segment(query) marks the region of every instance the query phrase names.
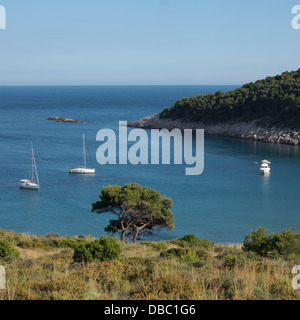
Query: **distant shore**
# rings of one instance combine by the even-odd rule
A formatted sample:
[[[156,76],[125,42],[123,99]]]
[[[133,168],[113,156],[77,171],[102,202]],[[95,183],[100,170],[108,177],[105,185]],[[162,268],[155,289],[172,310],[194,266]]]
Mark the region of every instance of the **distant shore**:
[[[257,125],[253,122],[228,122],[213,124],[206,124],[202,122],[188,122],[179,120],[165,119],[160,119],[159,114],[155,114],[136,121],[128,123],[128,127],[154,129],[166,129],[171,130],[177,128],[181,130],[188,129],[204,129],[207,135],[230,137],[248,140],[282,144],[296,145],[300,144],[300,133],[288,128],[278,128],[274,127],[270,128],[264,128]]]

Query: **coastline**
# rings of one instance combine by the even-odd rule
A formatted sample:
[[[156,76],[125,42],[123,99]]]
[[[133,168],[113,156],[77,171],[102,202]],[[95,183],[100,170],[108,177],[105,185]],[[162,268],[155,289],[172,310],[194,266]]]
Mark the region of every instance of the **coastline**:
[[[163,119],[159,118],[159,113],[155,114],[127,124],[128,127],[150,129],[166,129],[171,130],[177,128],[181,130],[188,129],[204,129],[206,135],[229,137],[234,138],[271,143],[295,145],[295,146],[300,144],[300,133],[294,130],[287,128],[278,128],[274,127],[270,128],[266,128],[256,125],[255,121],[251,122],[232,122],[212,124],[206,124],[202,122],[180,121],[182,120]]]

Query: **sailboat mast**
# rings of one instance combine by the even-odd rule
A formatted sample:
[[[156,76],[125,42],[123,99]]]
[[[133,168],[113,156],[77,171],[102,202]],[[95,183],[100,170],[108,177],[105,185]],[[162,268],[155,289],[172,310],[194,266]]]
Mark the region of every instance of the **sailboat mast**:
[[[39,186],[39,181],[37,169],[35,159],[34,157],[35,172],[36,174],[37,183]]]
[[[84,168],[86,168],[86,158],[85,143],[85,137],[83,133],[83,148],[84,162]]]
[[[34,156],[32,143],[31,144],[32,161],[32,177],[31,181],[35,180],[34,179]]]
[[[35,159],[34,154],[32,143],[31,142],[32,156],[33,168],[34,166],[37,182],[38,186],[39,185],[39,181],[38,174],[37,170],[36,163]],[[32,182],[35,180],[33,180],[34,178],[34,172],[32,167]]]

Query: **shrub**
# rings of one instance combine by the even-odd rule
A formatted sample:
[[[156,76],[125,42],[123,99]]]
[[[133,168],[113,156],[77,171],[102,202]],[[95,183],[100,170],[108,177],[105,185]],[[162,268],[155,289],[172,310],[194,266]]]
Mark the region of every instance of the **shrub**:
[[[189,243],[194,243],[198,242],[198,239],[196,235],[192,234],[190,235],[186,235],[180,240],[185,241]]]
[[[180,258],[186,254],[187,254],[188,250],[189,249],[173,248],[168,250],[160,253],[160,257],[167,258],[171,258],[175,257],[176,258]]]
[[[168,246],[163,242],[155,242],[151,244],[152,248],[158,251],[160,251],[167,250]]]
[[[88,243],[86,240],[82,239],[81,239],[62,238],[58,239],[53,239],[52,242],[52,246],[58,247],[61,248],[70,248],[74,249],[79,245],[84,245]]]
[[[120,242],[116,239],[104,237],[101,237],[100,240],[96,240],[88,242],[81,242],[75,247],[74,251],[73,260],[76,262],[83,262],[88,263],[94,261],[106,261],[120,258],[119,257],[121,252],[121,247]]]
[[[13,242],[9,240],[0,240],[0,259],[7,260],[12,260],[19,259],[20,254],[16,247],[15,246],[14,242]]]
[[[243,249],[245,251],[251,251],[256,253],[262,256],[267,256],[272,258],[276,258],[281,257],[294,259],[295,258],[300,257],[300,233],[295,233],[293,229],[284,231],[274,234],[269,235],[269,231],[264,228],[260,227],[256,230],[252,231],[248,234],[245,235],[245,239]]]
[[[218,267],[223,268],[227,268],[231,269],[235,267],[236,266],[241,267],[248,266],[251,261],[255,260],[255,258],[254,254],[243,252],[239,250],[237,250],[231,249],[233,250],[226,251],[221,254],[220,253],[217,257],[219,261]]]
[[[273,247],[272,249],[276,251],[281,256],[293,258],[299,257],[300,255],[300,234],[294,232],[294,229],[290,229],[292,230],[283,231],[274,235],[272,241]]]
[[[186,250],[188,251],[179,258],[182,260],[188,262],[194,263],[198,261],[199,261],[199,257],[196,251],[191,249],[190,250]]]
[[[248,251],[252,251],[260,255],[267,255],[268,252],[271,251],[271,236],[269,235],[269,231],[262,227],[259,227],[259,228],[253,231],[253,230],[248,234],[245,235],[245,239],[243,245],[243,250]]]
[[[60,235],[56,233],[52,233],[54,232],[48,234],[44,237],[52,239],[56,239],[60,238]]]
[[[176,244],[182,247],[187,247],[185,246],[201,248],[205,249],[209,249],[215,246],[215,243],[212,241],[204,239],[201,239],[197,238],[197,236],[193,234],[189,235],[185,235],[181,240],[176,240],[178,241],[173,243]]]

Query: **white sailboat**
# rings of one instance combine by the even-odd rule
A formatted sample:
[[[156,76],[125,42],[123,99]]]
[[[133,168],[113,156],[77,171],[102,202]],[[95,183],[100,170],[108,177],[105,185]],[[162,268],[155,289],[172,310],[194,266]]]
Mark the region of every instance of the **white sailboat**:
[[[19,184],[20,188],[30,189],[35,190],[39,190],[40,186],[39,181],[37,170],[37,168],[35,159],[34,154],[32,143],[31,144],[32,162],[32,176],[31,180],[27,179],[24,179],[20,180]]]
[[[261,173],[265,174],[269,173],[271,169],[269,165],[271,164],[269,163],[272,163],[267,160],[262,160],[260,170]]]
[[[69,169],[69,173],[76,174],[94,174],[95,172],[95,168],[87,168],[86,163],[86,158],[85,141],[85,136],[83,133],[83,154],[84,162],[83,166],[75,167],[70,167]]]

